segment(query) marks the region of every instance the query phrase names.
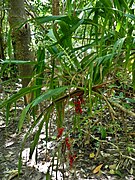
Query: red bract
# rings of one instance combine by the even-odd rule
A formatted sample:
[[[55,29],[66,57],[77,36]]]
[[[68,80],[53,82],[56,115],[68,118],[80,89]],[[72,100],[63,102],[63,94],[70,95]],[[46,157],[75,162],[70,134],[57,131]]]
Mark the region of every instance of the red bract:
[[[65,138],[65,143],[68,150],[70,150],[71,146],[71,144],[69,142],[69,138],[67,138],[69,137]]]
[[[81,104],[85,103],[84,102],[84,100],[82,95],[78,96],[77,96],[75,100],[74,98],[74,102],[73,100],[75,107],[75,112],[79,114],[82,114],[82,111]]]
[[[63,127],[57,129],[58,131],[57,139],[58,138],[60,138],[62,136],[64,129]]]
[[[82,112],[81,103],[82,102],[78,99],[74,101],[75,107],[75,112],[81,114]]]
[[[69,154],[69,164],[71,169],[72,167],[74,162],[76,158],[76,155],[74,153],[73,155]]]
[[[82,110],[81,106],[79,107],[75,107],[75,112],[79,114],[82,114]]]
[[[80,106],[81,105],[81,101],[78,99],[74,101],[75,106]]]

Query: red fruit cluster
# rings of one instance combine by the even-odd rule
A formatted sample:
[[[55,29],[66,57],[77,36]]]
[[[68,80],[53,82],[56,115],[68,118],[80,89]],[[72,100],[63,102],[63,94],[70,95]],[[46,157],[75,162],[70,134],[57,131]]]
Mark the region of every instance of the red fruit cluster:
[[[85,103],[84,102],[83,96],[81,95],[79,96],[78,96],[73,100],[75,107],[75,112],[78,114],[82,114],[82,109],[81,104]]]
[[[57,138],[60,138],[62,136],[64,129],[62,126],[61,128],[59,128],[57,129],[58,133]]]

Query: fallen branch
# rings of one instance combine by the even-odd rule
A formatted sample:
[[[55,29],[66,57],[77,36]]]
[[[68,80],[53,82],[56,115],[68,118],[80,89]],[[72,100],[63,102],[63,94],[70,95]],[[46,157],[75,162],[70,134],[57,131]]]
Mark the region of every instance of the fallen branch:
[[[124,112],[134,117],[135,117],[135,113],[125,108],[119,104],[115,102],[111,101],[108,101],[114,106],[115,106]]]
[[[119,147],[113,143],[111,142],[109,142],[105,140],[101,140],[96,137],[95,137],[92,135],[90,135],[93,139],[99,141],[97,142],[105,143],[109,144],[116,148],[119,153],[120,156],[124,158],[131,159],[129,160],[135,161],[135,157],[134,159],[133,157],[122,154],[122,153]]]

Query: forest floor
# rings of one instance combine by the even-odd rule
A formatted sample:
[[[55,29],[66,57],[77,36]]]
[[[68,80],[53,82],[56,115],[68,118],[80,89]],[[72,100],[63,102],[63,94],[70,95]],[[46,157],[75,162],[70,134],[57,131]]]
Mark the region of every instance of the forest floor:
[[[23,180],[39,180],[56,179],[61,180],[65,179],[86,180],[112,180],[119,179],[126,180],[131,180],[135,179],[135,118],[128,115],[116,109],[117,113],[117,118],[113,123],[111,118],[107,109],[103,112],[102,116],[100,115],[95,117],[89,121],[83,123],[83,129],[86,133],[80,137],[80,132],[75,134],[71,134],[73,141],[73,145],[72,149],[76,154],[76,158],[74,162],[72,167],[69,166],[69,162],[65,160],[68,157],[61,151],[63,151],[62,147],[58,148],[63,142],[63,138],[57,140],[57,130],[54,123],[51,124],[50,131],[50,137],[47,144],[45,138],[45,130],[43,129],[41,133],[38,145],[35,152],[33,155],[31,161],[29,158],[29,147],[32,140],[34,136],[34,132],[27,141],[22,154],[23,164],[21,173],[19,178],[18,175],[18,160],[21,146],[23,138],[29,127],[27,123],[24,125],[23,130],[20,134],[17,134],[17,128],[18,120],[23,108],[21,100],[16,109],[12,106],[9,125],[6,128],[5,121],[5,110],[3,109],[0,113],[0,180],[14,180],[18,179]],[[98,124],[106,125],[106,134],[107,134],[105,139],[101,139],[101,133],[97,130]],[[2,99],[10,92],[4,92],[0,94],[0,99]],[[70,126],[70,121],[67,117],[67,122],[66,126]],[[58,167],[58,160],[58,156],[61,162],[61,166]],[[111,124],[114,130],[110,131]],[[90,125],[90,129],[88,128]]]

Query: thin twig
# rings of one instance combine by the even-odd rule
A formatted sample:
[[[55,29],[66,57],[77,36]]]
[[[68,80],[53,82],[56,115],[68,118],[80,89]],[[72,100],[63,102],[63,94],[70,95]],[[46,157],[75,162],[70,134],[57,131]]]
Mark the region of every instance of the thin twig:
[[[122,157],[125,158],[129,159],[133,161],[135,161],[135,158],[128,156],[122,154]]]

